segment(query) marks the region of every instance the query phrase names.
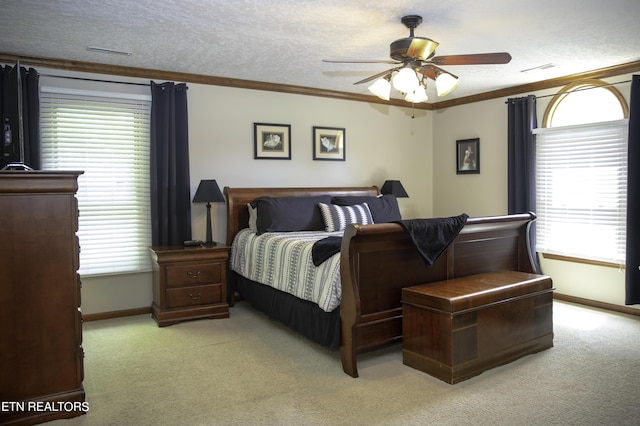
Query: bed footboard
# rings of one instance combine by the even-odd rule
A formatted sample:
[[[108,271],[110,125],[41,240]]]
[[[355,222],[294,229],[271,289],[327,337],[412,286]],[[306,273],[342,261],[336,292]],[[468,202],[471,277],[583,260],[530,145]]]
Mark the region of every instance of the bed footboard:
[[[350,376],[357,377],[357,354],[400,341],[402,337],[402,320],[401,289],[404,287],[486,272],[505,270],[533,272],[533,268],[527,242],[529,226],[536,217],[533,213],[481,218],[470,218],[461,232],[432,266],[426,267],[403,227],[396,223],[388,223],[368,225],[348,225],[343,238],[341,250],[341,268],[342,296],[340,308],[341,326],[341,354],[343,369]]]

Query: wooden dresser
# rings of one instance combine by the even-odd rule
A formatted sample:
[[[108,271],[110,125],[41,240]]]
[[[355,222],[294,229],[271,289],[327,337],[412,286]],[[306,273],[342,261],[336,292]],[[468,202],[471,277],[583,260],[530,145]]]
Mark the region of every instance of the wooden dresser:
[[[193,247],[173,246],[155,246],[150,248],[153,262],[153,293],[152,316],[161,327],[171,325],[186,320],[202,318],[229,318],[229,305],[227,301],[227,262],[229,257],[230,247],[219,243],[214,246],[197,246]]]
[[[83,414],[88,410],[83,385],[82,317],[80,308],[79,243],[76,234],[78,226],[77,179],[81,172],[0,171],[0,403],[0,424],[34,424],[56,419],[73,417]]]

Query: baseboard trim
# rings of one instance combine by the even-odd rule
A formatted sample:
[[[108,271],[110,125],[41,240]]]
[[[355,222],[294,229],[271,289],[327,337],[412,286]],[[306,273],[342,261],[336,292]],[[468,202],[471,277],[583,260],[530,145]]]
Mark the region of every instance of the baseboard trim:
[[[564,301],[588,306],[617,312],[636,316],[640,316],[640,309],[637,309],[619,305],[603,302],[593,300],[579,297],[555,293],[553,298]]]
[[[557,293],[554,292],[553,298],[555,299],[583,305],[617,312],[636,316],[640,316],[640,309],[637,309],[609,303],[568,295]],[[83,315],[83,321],[85,322],[124,317],[146,314],[151,314],[152,310],[151,306],[139,308],[131,309]]]
[[[146,314],[150,314],[152,311],[151,306],[147,307],[123,310],[106,312],[90,314],[83,314],[83,322],[95,321],[100,320],[117,318],[131,316]]]

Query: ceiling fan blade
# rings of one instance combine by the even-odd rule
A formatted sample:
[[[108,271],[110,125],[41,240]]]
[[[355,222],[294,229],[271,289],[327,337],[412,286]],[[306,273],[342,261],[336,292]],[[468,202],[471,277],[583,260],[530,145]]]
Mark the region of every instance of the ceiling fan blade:
[[[401,67],[398,67],[391,69],[378,73],[355,83],[353,84],[355,85],[365,83],[387,75],[400,68]]]
[[[423,74],[423,76],[431,79],[434,80],[436,79],[436,67],[430,64],[427,64],[419,69],[419,73]]]
[[[401,62],[389,60],[327,60],[323,59],[322,62],[329,63],[352,63],[373,64],[379,63],[384,64],[390,64],[394,65],[402,63]]]
[[[465,65],[488,64],[504,64],[509,63],[511,59],[511,54],[504,52],[497,53],[475,54],[458,55],[436,56],[429,61],[437,65],[449,66],[456,65]]]

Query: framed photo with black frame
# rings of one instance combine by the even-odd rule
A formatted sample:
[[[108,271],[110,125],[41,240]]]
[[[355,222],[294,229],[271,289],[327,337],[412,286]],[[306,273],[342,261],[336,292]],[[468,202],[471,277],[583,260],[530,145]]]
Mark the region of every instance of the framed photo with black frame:
[[[345,128],[322,127],[314,126],[313,129],[313,160],[345,161],[346,157],[346,132]]]
[[[480,161],[479,138],[472,139],[456,140],[456,174],[480,174]]]
[[[254,123],[254,159],[291,159],[291,125],[279,124]]]

